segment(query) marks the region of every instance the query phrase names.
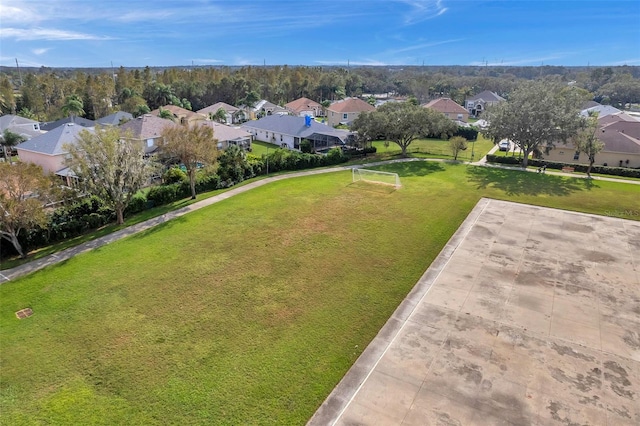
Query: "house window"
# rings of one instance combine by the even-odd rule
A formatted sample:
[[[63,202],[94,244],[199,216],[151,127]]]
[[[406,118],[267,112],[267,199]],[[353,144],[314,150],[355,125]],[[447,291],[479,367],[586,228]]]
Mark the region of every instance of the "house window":
[[[220,149],[222,149],[223,145],[223,144],[222,142],[218,142],[217,144],[217,148]]]
[[[348,119],[348,114],[346,113],[343,114],[343,118],[344,120]]]
[[[284,136],[280,135],[280,141],[283,141],[283,137]]]
[[[463,114],[458,114],[457,117],[458,120],[463,120]]]
[[[576,151],[573,158],[575,160],[579,160],[580,152],[581,151]]]
[[[40,130],[39,127],[39,123],[35,123],[34,125],[33,123],[33,129],[36,130]]]
[[[153,147],[154,145],[154,139],[147,139],[146,143],[147,145],[147,147]]]

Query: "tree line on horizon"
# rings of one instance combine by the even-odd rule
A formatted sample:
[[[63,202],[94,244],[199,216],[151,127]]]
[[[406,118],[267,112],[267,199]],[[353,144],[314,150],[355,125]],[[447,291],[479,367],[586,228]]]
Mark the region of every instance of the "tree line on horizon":
[[[521,82],[531,80],[546,80],[553,83],[571,84],[584,90],[593,100],[623,109],[633,103],[640,103],[640,67],[623,66],[590,68],[545,66],[539,67],[466,67],[462,66],[440,67],[364,67],[248,66],[244,67],[197,67],[90,69],[66,69],[50,68],[28,69],[0,68],[0,111],[4,114],[13,113],[41,121],[52,121],[66,116],[64,108],[70,95],[82,100],[85,118],[96,119],[120,110],[139,115],[170,103],[195,111],[220,101],[236,106],[247,105],[262,99],[281,105],[301,97],[307,97],[320,103],[354,96],[361,97],[368,94],[389,93],[399,96],[414,97],[421,103],[440,97],[448,97],[460,104],[467,98],[485,90],[493,91],[506,98]]]

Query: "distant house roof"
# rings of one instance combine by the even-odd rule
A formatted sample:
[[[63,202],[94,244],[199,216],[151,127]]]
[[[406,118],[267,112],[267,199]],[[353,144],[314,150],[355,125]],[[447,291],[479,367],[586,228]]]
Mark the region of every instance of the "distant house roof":
[[[293,136],[301,138],[307,138],[314,134],[328,135],[336,137],[345,142],[352,133],[345,130],[335,129],[331,127],[312,120],[309,127],[305,126],[305,117],[282,115],[270,115],[255,121],[244,123],[241,127],[246,129],[251,128],[261,130],[265,130],[285,135]]]
[[[72,145],[77,143],[77,137],[81,131],[86,130],[90,132],[94,132],[94,127],[88,128],[77,125],[73,123],[67,123],[45,133],[35,137],[16,146],[16,150],[22,150],[40,153],[50,155],[60,155],[69,152],[63,147],[66,145]]]
[[[604,151],[623,153],[627,153],[640,154],[640,121],[618,121],[607,124],[601,127],[597,134],[599,139],[605,144]]]
[[[504,101],[505,99],[494,92],[486,90],[476,95],[466,99],[466,101],[478,101],[480,100],[486,102],[497,102]]]
[[[295,114],[298,114],[305,111],[312,110],[316,110],[322,107],[319,103],[305,97],[300,98],[288,103],[283,106]]]
[[[133,115],[127,112],[119,111],[114,113],[96,120],[96,123],[102,125],[119,126],[123,121],[128,121],[133,119]]]
[[[367,111],[371,111],[375,110],[375,107],[357,98],[346,98],[346,99],[332,103],[327,109],[330,111],[340,113],[353,113]]]
[[[168,127],[174,127],[179,125],[168,119],[163,119],[149,114],[145,114],[127,122],[121,125],[120,128],[122,132],[130,131],[134,138],[143,140],[161,137],[163,130]]]
[[[94,127],[96,123],[92,120],[87,119],[82,117],[74,117],[72,122],[72,117],[67,117],[51,122],[47,122],[39,124],[41,130],[49,131],[54,129],[65,124],[72,123],[75,125],[83,127]]]
[[[227,113],[231,113],[232,114],[240,109],[238,109],[238,108],[223,102],[218,102],[214,104],[199,110],[197,112],[201,114],[207,115],[211,113],[215,114],[220,108],[224,109]]]
[[[431,101],[421,106],[425,108],[429,108],[441,112],[445,114],[464,114],[466,115],[470,113],[464,108],[449,98],[439,98]]]
[[[601,104],[595,101],[591,100],[589,101],[587,101],[582,105],[581,110],[584,110],[593,107],[601,105]]]
[[[598,105],[582,110],[580,115],[587,116],[591,113],[597,113],[599,118],[604,117],[608,115],[619,113],[622,111],[610,105]]]
[[[640,122],[640,118],[631,115],[625,112],[620,112],[618,113],[606,115],[602,117],[598,116],[598,123],[602,126],[620,121],[635,122]]]
[[[202,115],[197,113],[175,105],[166,105],[154,110],[149,113],[154,116],[159,116],[160,112],[160,109],[167,110],[176,118],[181,118],[179,119],[186,118],[188,120],[196,118],[202,118]]]
[[[0,133],[3,133],[6,129],[14,133],[18,134],[27,139],[40,135],[43,133],[40,129],[39,123],[40,122],[15,115],[9,114],[0,117]]]
[[[237,128],[216,122],[210,121],[206,121],[199,123],[201,125],[213,128],[214,138],[221,142],[225,141],[244,140],[252,137],[251,133],[248,132],[240,128]]]

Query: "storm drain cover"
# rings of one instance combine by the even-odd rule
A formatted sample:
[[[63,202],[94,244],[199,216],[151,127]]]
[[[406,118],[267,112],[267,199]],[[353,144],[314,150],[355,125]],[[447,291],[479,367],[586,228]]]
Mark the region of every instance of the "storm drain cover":
[[[16,312],[16,316],[18,319],[22,319],[27,318],[33,315],[33,312],[31,308],[25,308]]]

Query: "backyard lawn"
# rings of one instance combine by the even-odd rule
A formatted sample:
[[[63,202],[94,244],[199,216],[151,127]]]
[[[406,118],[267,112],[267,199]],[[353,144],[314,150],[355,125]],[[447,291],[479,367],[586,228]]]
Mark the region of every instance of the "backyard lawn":
[[[454,159],[447,140],[437,139],[419,139],[412,142],[406,151],[413,157],[437,158]],[[471,155],[474,154],[474,161],[478,160],[488,153],[488,152],[494,145],[492,141],[484,138],[480,133],[476,142],[468,142],[468,147],[465,151],[461,151],[458,156],[458,160],[463,161],[471,161]],[[401,149],[397,144],[390,142],[387,147],[383,141],[374,141],[373,144],[377,149],[377,153],[383,156],[387,156],[391,155],[398,156],[401,154]]]
[[[20,279],[0,285],[0,408],[2,424],[160,424],[304,424],[363,350],[482,196],[640,220],[640,186],[574,179],[459,164],[412,162],[384,166],[378,169],[399,172],[403,187],[395,192],[381,186],[351,183],[351,172],[329,173],[271,183]],[[16,320],[15,312],[29,306],[35,313],[29,319]]]

